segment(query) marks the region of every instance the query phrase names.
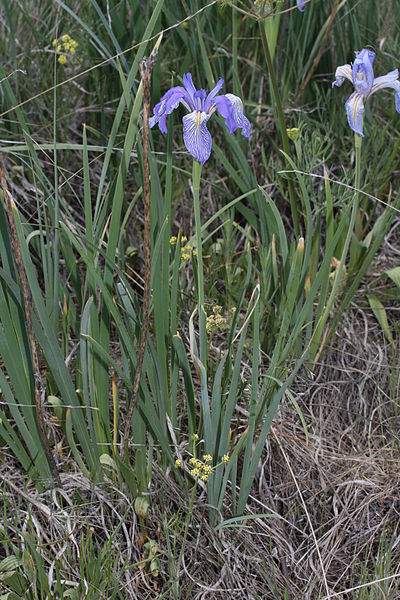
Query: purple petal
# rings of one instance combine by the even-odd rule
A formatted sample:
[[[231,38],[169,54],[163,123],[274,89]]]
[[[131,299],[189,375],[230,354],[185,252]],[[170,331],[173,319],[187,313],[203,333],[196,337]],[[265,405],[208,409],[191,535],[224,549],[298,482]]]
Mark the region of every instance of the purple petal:
[[[153,110],[153,116],[150,118],[149,123],[150,128],[151,128],[158,123],[160,129],[163,133],[167,133],[166,119],[173,110],[179,106],[181,101],[189,111],[191,102],[185,87],[179,86],[172,88],[166,92],[159,102],[156,105]]]
[[[234,116],[232,103],[226,95],[222,95],[215,98],[213,104],[221,115],[225,120],[225,123],[228,128],[230,133],[233,134],[238,127],[237,123]]]
[[[196,91],[196,89],[193,83],[192,77],[190,72],[189,72],[183,75],[183,84],[189,95],[193,103],[193,110],[195,110],[196,109],[194,105],[194,98]]]
[[[229,93],[225,95],[231,103],[232,106],[233,118],[237,128],[241,128],[242,132],[242,135],[248,138],[250,135],[250,123],[244,114],[243,108],[243,104],[240,98],[232,94]]]
[[[205,111],[204,105],[207,94],[206,90],[202,89],[199,90],[194,93],[194,106],[195,110],[202,112]]]
[[[358,92],[354,92],[348,99],[345,104],[345,107],[349,125],[353,131],[363,137],[363,111],[364,113],[363,95],[359,94]]]
[[[306,4],[308,0],[297,0],[297,6],[300,11],[304,11],[305,7],[305,3]]]
[[[399,73],[397,68],[395,70],[386,74],[386,75],[375,78],[372,88],[371,93],[372,94],[381,89],[387,88],[391,88],[395,90],[395,103],[396,111],[400,114],[400,88]]]
[[[215,87],[211,90],[206,99],[204,105],[204,110],[207,112],[211,107],[213,102],[212,102],[214,98],[218,93],[222,87],[224,83],[224,79],[220,78]]]
[[[209,115],[204,112],[194,111],[183,117],[183,133],[185,145],[190,154],[199,162],[203,164],[207,161],[210,155],[212,142],[211,136],[206,126]]]
[[[367,97],[371,91],[374,80],[373,64],[376,54],[372,51],[365,48],[358,52],[356,52],[356,58],[353,64],[352,71],[354,87],[357,92],[365,97]]]
[[[332,87],[340,87],[343,83],[345,79],[347,79],[351,82],[353,82],[352,69],[350,65],[346,64],[341,66],[337,67],[335,74],[335,81],[332,83]]]

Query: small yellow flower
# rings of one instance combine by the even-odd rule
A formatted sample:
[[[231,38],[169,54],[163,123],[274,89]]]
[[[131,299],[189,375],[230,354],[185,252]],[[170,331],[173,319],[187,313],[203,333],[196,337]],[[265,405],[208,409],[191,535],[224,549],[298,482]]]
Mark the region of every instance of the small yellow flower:
[[[62,40],[64,43],[69,41],[70,40],[70,36],[68,34],[64,34],[61,39],[62,39]]]
[[[176,236],[172,236],[169,241],[170,245],[175,245],[177,241],[177,240]]]
[[[66,64],[67,60],[67,57],[65,55],[61,55],[60,57],[59,55],[58,62],[62,65]]]
[[[182,236],[181,239],[181,244],[185,244],[186,240],[187,242],[187,238],[186,236]]]
[[[200,470],[203,466],[202,462],[201,461],[197,459],[195,464],[196,468]]]
[[[207,475],[213,472],[211,471],[213,470],[211,466],[209,465],[203,465],[203,473]]]
[[[225,465],[226,464],[228,463],[230,459],[228,454],[224,454],[224,456],[222,457],[222,461]]]
[[[200,470],[197,468],[195,468],[191,470],[191,475],[194,477],[198,477],[200,474]]]
[[[60,52],[62,48],[61,44],[59,44],[58,46],[57,44],[56,51],[56,52]]]
[[[57,39],[55,39],[57,38],[53,39],[52,44],[53,47],[56,47],[57,45]]]
[[[186,253],[182,253],[181,257],[183,261],[184,260],[185,261],[190,259],[190,255]]]
[[[298,128],[290,128],[292,129],[287,129],[287,134],[289,138],[290,139],[295,142],[299,140],[300,136],[300,129]]]
[[[221,315],[217,314],[215,317],[215,323],[216,325],[219,329],[223,329],[226,325],[226,319]]]
[[[75,55],[75,48],[71,47],[70,49],[70,53],[72,56]]]
[[[207,316],[206,321],[206,329],[207,333],[212,333],[215,328],[216,324],[215,319],[213,315],[209,315],[211,316]]]
[[[199,440],[199,438],[198,433],[197,435],[196,433],[192,435],[193,442],[194,440],[195,442]]]
[[[180,459],[176,459],[175,464],[175,465],[177,468],[181,468],[182,466],[182,460]]]
[[[215,315],[219,315],[221,313],[222,309],[222,307],[218,305],[215,305],[213,308],[213,312]]]
[[[68,43],[64,43],[64,51],[67,52],[70,50],[70,44]]]
[[[209,454],[205,454],[203,457],[204,462],[211,462],[212,460],[212,456]]]
[[[197,461],[197,459],[193,457],[189,460],[189,464],[192,465],[196,465]]]
[[[204,482],[207,482],[208,479],[208,475],[204,474],[199,478]]]

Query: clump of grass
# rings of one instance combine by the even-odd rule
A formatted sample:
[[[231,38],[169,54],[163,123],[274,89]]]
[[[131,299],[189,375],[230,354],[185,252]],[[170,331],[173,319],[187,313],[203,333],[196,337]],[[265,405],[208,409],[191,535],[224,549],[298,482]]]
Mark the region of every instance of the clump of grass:
[[[398,561],[393,512],[377,489],[381,485],[390,499],[395,497],[392,466],[398,443],[392,417],[399,412],[395,392],[383,401],[382,389],[398,390],[398,375],[388,381],[382,358],[392,351],[382,342],[361,344],[368,337],[347,310],[355,305],[369,329],[376,323],[356,292],[361,287],[391,347],[396,348],[398,333],[391,317],[395,306],[383,304],[379,286],[386,276],[398,285],[397,265],[390,261],[372,282],[364,278],[388,234],[394,247],[398,209],[398,121],[393,108],[376,100],[373,118],[366,110],[364,147],[353,152],[342,99],[328,92],[336,65],[351,61],[353,50],[384,41],[378,60],[391,66],[396,49],[398,5],[387,0],[385,9],[370,0],[349,9],[348,3],[309,1],[304,14],[282,2],[273,2],[268,17],[245,2],[209,3],[200,7],[163,2],[142,4],[123,1],[114,7],[97,3],[28,3],[24,13],[4,1],[2,56],[7,57],[0,72],[2,151],[6,156],[23,266],[15,262],[15,244],[8,235],[4,210],[0,210],[0,328],[1,388],[0,435],[6,450],[36,487],[23,494],[5,480],[4,514],[10,513],[8,503],[20,506],[15,522],[3,526],[6,561],[0,569],[8,594],[126,597],[149,593],[201,595],[201,585],[225,596],[232,589],[262,597],[268,584],[271,597],[378,594],[372,580],[389,578],[380,590],[395,596]],[[139,60],[156,48],[160,56],[152,74],[151,105],[188,69],[210,90],[221,75],[243,102],[254,131],[249,143],[215,127],[212,157],[201,170],[192,169],[171,114],[165,140],[153,130],[148,144],[141,141],[143,88],[139,75]],[[19,275],[27,273],[34,333],[42,360],[34,369]],[[142,197],[145,193],[150,209],[150,238],[144,243]],[[52,456],[64,489],[49,496]],[[168,491],[163,516],[157,519],[155,505],[163,503],[156,486]],[[339,349],[338,339],[355,356],[367,353],[362,366]],[[47,384],[35,406],[35,391],[39,370]],[[43,407],[49,457],[37,423]],[[83,507],[93,483],[95,515]],[[143,297],[147,298],[151,325],[147,336]],[[73,473],[85,490],[81,501],[71,479]],[[144,249],[150,251],[151,269],[143,266]],[[251,569],[244,562],[240,547],[253,558]],[[58,511],[53,524],[44,523],[53,509]],[[265,548],[264,558],[257,553],[254,538]],[[398,301],[398,291],[391,289],[391,304]],[[196,199],[194,220],[191,185]],[[337,410],[338,397],[348,399]]]

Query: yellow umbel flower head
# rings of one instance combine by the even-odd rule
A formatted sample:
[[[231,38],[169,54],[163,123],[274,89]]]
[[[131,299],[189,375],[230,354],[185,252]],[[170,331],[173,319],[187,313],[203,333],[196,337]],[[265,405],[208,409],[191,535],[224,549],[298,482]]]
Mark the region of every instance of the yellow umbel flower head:
[[[51,45],[55,48],[57,54],[61,54],[58,58],[59,64],[63,65],[67,64],[68,56],[72,57],[75,55],[78,44],[69,34],[63,34],[60,39],[54,38]]]

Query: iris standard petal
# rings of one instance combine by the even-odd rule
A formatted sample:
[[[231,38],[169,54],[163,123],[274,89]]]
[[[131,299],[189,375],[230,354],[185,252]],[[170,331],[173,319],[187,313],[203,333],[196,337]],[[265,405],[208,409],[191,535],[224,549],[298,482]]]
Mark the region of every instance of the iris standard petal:
[[[224,83],[224,82],[223,78],[220,78],[216,85],[210,92],[206,98],[205,101],[204,106],[204,110],[207,111],[212,107],[214,97],[218,94]]]
[[[190,109],[189,104],[191,101],[185,88],[181,86],[177,86],[170,89],[161,99],[154,108],[152,117],[150,118],[149,123],[150,128],[151,128],[158,123],[160,129],[163,133],[167,133],[166,119],[171,112],[182,102],[189,111]]]
[[[206,126],[209,116],[206,112],[194,111],[183,117],[183,134],[185,146],[191,155],[199,162],[203,164],[208,160],[211,152],[212,141],[211,136]]]
[[[194,102],[195,110],[201,112],[205,111],[204,105],[207,94],[206,90],[202,89],[199,89],[194,95]]]
[[[364,109],[363,96],[357,92],[354,92],[348,99],[345,104],[345,107],[349,125],[354,132],[364,137],[363,132],[363,115]]]
[[[243,108],[243,104],[240,98],[232,94],[229,93],[224,96],[231,102],[233,111],[233,117],[237,128],[241,128],[243,136],[248,137],[250,136],[250,122],[244,114]]]
[[[356,92],[363,95],[365,97],[367,97],[371,91],[374,81],[373,64],[376,54],[372,51],[365,48],[356,53],[356,58],[353,64],[352,71],[353,81]]]
[[[297,6],[300,11],[304,11],[305,7],[305,3],[306,4],[308,0],[297,0]]]
[[[341,66],[337,67],[335,74],[335,81],[332,83],[332,87],[340,87],[343,83],[345,79],[347,79],[351,82],[353,82],[352,69],[350,65],[346,64]]]
[[[193,103],[193,105],[192,109],[195,110],[194,101],[194,96],[196,92],[196,88],[193,83],[192,77],[190,72],[189,72],[183,75],[183,84],[189,95]]]
[[[395,103],[396,111],[400,114],[400,89],[399,72],[397,68],[395,70],[386,74],[386,75],[375,78],[372,88],[371,93],[372,94],[381,89],[387,88],[391,88],[395,90]]]

